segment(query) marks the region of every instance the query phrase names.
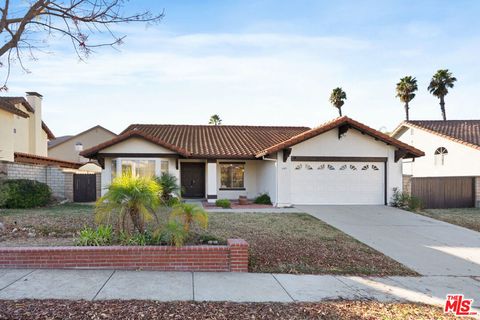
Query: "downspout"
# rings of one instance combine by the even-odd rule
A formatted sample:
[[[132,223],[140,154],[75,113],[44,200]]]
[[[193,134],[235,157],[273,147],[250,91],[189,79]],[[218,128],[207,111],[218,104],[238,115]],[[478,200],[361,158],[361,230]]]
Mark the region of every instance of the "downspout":
[[[278,205],[278,153],[277,155],[277,159],[265,158],[265,156],[262,156],[262,160],[273,161],[275,162],[275,207],[279,206]]]

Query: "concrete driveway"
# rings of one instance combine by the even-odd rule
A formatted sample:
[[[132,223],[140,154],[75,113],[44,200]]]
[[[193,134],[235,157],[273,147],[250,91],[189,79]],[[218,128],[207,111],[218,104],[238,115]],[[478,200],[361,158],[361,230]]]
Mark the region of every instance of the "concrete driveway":
[[[423,275],[436,276],[480,276],[480,233],[440,221],[405,211],[385,206],[299,206],[297,208],[339,229],[362,242],[392,258]]]

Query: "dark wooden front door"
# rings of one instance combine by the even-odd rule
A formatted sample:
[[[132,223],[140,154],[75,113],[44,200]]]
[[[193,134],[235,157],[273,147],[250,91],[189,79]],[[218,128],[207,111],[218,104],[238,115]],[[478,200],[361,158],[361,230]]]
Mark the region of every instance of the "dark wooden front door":
[[[185,162],[181,164],[181,184],[182,188],[183,196],[187,198],[205,198],[205,163],[189,163]]]
[[[411,191],[412,195],[420,199],[425,208],[466,208],[475,206],[475,179],[472,177],[428,177],[424,178],[412,178]]]
[[[74,202],[91,202],[96,201],[96,174],[73,174],[73,186]]]

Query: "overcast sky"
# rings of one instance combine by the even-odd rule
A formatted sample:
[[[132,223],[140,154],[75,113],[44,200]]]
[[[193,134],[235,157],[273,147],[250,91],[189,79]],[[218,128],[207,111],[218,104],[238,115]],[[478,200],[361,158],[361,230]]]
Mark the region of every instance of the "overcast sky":
[[[470,1],[322,1],[290,0],[144,1],[136,0],[128,3],[129,10],[148,9],[159,13],[164,7],[166,15],[162,23],[150,27],[132,24],[121,27],[118,31],[128,36],[119,51],[108,49],[99,50],[85,62],[80,61],[62,39],[50,39],[50,54],[40,55],[38,61],[25,61],[31,73],[26,74],[18,69],[11,76],[9,95],[22,95],[26,91],[36,91],[44,95],[44,119],[57,136],[77,133],[98,124],[118,133],[132,123],[207,124],[210,115],[218,113],[225,124],[270,125],[297,125],[316,126],[337,116],[337,111],[328,103],[329,94],[334,87],[341,86],[349,97],[343,108],[345,114],[375,128],[393,129],[404,117],[403,106],[395,96],[395,84],[403,75],[417,76],[419,92],[411,104],[411,119],[441,119],[438,100],[427,92],[427,86],[432,75],[438,68],[449,68],[459,80],[446,98],[447,118],[452,119],[479,119],[480,58],[480,1]]]

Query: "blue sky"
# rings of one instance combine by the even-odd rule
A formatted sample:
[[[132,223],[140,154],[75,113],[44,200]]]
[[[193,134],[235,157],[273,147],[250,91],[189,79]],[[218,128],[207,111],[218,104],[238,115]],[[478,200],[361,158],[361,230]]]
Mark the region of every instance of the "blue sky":
[[[347,93],[348,99],[343,109],[344,113],[375,128],[393,129],[404,117],[403,106],[395,96],[395,84],[403,75],[417,76],[419,91],[411,104],[411,119],[440,119],[439,101],[428,93],[427,86],[432,74],[439,68],[449,68],[459,80],[446,98],[447,115],[449,119],[479,119],[479,103],[476,94],[480,86],[479,74],[480,24],[478,20],[480,1],[302,1],[245,0],[199,1],[157,1],[135,0],[127,4],[129,11],[146,8],[156,12],[165,9],[166,17],[160,24],[148,27],[133,24],[117,27],[118,32],[128,35],[120,50],[100,49],[85,62],[79,62],[70,48],[59,38],[49,39],[51,53],[38,55],[39,60],[25,62],[32,73],[26,74],[17,69],[11,77],[9,95],[20,95],[27,91],[38,91],[44,95],[44,118],[56,135],[71,134],[100,124],[118,133],[131,123],[173,123],[206,124],[211,114],[218,113],[226,124],[273,125],[299,125],[316,126],[337,116],[337,111],[329,104],[328,97],[334,87],[341,86]]]

